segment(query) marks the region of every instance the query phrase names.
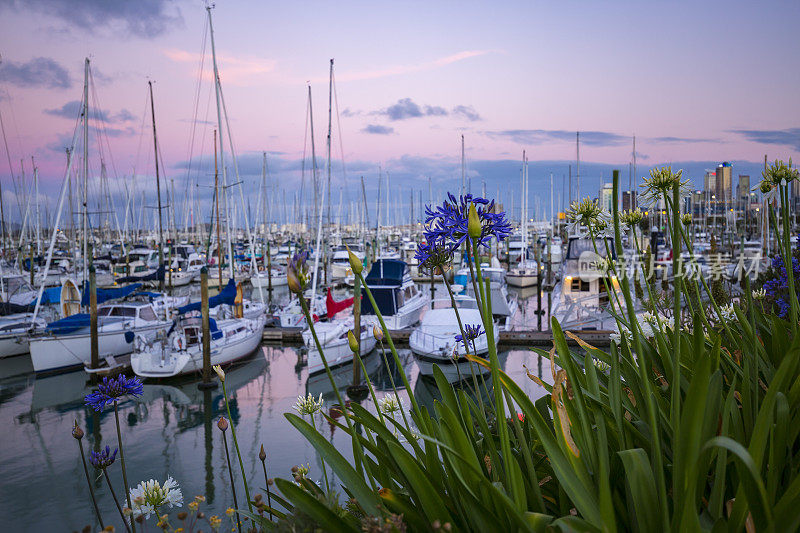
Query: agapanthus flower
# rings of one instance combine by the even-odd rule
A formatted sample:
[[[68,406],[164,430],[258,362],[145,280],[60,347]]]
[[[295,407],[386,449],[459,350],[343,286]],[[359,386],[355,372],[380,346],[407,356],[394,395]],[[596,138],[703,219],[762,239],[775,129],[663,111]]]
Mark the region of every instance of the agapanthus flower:
[[[629,210],[623,211],[620,215],[620,222],[629,229],[634,228],[640,224],[644,218],[643,212],[638,207],[634,210]]]
[[[289,262],[287,268],[287,283],[291,291],[297,294],[302,293],[309,281],[309,269],[307,263],[308,255],[308,251],[303,251],[295,253]]]
[[[314,398],[310,393],[305,397],[301,395],[297,397],[297,401],[292,407],[302,415],[313,415],[322,410],[324,401],[321,392],[318,398]]]
[[[688,180],[681,180],[682,170],[673,172],[671,166],[666,166],[659,168],[654,168],[650,170],[650,178],[644,178],[644,184],[640,186],[645,189],[640,197],[644,205],[650,205],[656,202],[663,197],[670,195],[672,190],[675,185],[679,187],[681,196],[688,192]]]
[[[85,404],[96,411],[100,411],[105,407],[116,402],[121,398],[128,395],[137,397],[143,395],[143,385],[139,377],[127,378],[122,374],[112,378],[106,376],[98,386],[98,390],[85,396]]]
[[[423,241],[417,245],[417,249],[415,253],[415,258],[418,262],[419,269],[429,271],[438,269],[442,272],[448,270],[452,262],[453,256],[453,247],[447,243],[434,241],[429,243]]]
[[[168,477],[163,486],[156,480],[143,481],[137,487],[130,490],[130,496],[133,506],[133,511],[134,518],[144,514],[146,520],[153,514],[157,513],[159,508],[168,504],[170,508],[183,506],[183,497],[180,489],[177,483],[172,477]]]
[[[606,362],[596,358],[592,359],[593,364],[599,371],[604,372],[608,371],[610,367],[609,363]]]
[[[682,224],[685,226],[690,226],[692,223],[692,215],[688,213],[682,215],[681,220]]]
[[[482,328],[480,324],[474,325],[470,325],[468,324],[464,326],[464,335],[458,334],[455,337],[456,342],[462,342],[462,340],[465,344],[469,341],[472,341],[476,339],[481,335],[485,333]]]
[[[396,412],[403,410],[404,406],[402,401],[395,395],[388,395],[378,400],[378,407],[381,412],[387,415],[391,415]]]
[[[572,223],[573,229],[577,229],[581,226],[586,226],[595,234],[604,229],[607,225],[609,216],[599,204],[597,200],[593,200],[588,197],[581,201],[574,201],[566,213],[566,218]]]
[[[728,322],[732,321],[736,319],[736,315],[734,307],[732,304],[727,304],[720,307],[720,321]]]
[[[97,468],[104,469],[110,466],[114,463],[118,450],[116,447],[112,454],[108,445],[106,447],[98,452],[91,450],[89,459],[90,463]]]
[[[752,291],[752,298],[755,300],[761,300],[765,299],[767,295],[766,290],[762,287],[763,288],[757,289]]]
[[[762,173],[763,181],[772,185],[777,186],[782,184],[786,184],[798,178],[798,169],[793,168],[791,157],[788,161],[788,165],[781,160],[775,160],[775,162],[767,167]]]
[[[456,198],[453,194],[448,193],[448,199],[440,206],[434,207],[427,205],[424,237],[427,243],[435,243],[445,245],[449,245],[451,249],[457,249],[468,237],[469,209],[474,203],[481,225],[481,234],[475,241],[477,245],[489,247],[492,238],[502,241],[511,234],[512,230],[504,212],[495,213],[495,202],[479,197],[474,197],[469,193]]]

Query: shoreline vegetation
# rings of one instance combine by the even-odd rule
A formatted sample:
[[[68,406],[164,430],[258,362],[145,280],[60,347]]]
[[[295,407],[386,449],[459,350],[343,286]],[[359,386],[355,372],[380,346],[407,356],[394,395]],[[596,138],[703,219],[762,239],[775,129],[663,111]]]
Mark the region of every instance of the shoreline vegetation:
[[[219,417],[234,501],[224,516],[205,516],[200,495],[185,504],[179,480],[137,482],[136,472],[126,472],[117,401],[142,394],[139,378],[106,378],[85,402],[98,411],[114,407],[118,442],[90,455],[88,461],[106,475],[117,509],[100,509],[95,502],[78,424],[73,429],[89,487],[86,510],[101,528],[118,513],[127,531],[334,531],[338,532],[469,531],[795,531],[800,529],[800,353],[797,283],[800,261],[790,232],[789,187],[799,174],[790,162],[777,161],[764,171],[760,190],[771,199],[770,224],[779,246],[770,270],[752,285],[745,276],[743,296],[731,303],[702,277],[685,275],[680,269],[680,249],[691,251],[691,219],[679,210],[686,183],[669,166],[653,170],[644,184],[643,202],[664,203],[674,276],[670,291],[657,296],[655,286],[630,279],[614,259],[606,260],[603,282],[618,330],[608,350],[589,345],[551,319],[553,348],[530,350],[552,361],[551,377],[527,376],[547,391],[534,402],[500,367],[494,335],[489,282],[482,277],[480,261],[467,261],[482,324],[459,324],[470,372],[455,386],[436,365],[432,372],[441,397],[430,410],[417,401],[389,332],[363,276],[363,263],[351,252],[349,261],[357,284],[378,314],[374,334],[386,362],[393,359],[401,379],[379,400],[359,355],[359,343],[351,331],[347,337],[356,362],[361,365],[375,413],[341,396],[321,346],[303,293],[310,280],[306,253],[295,254],[287,269],[288,286],[298,298],[336,397],[335,416],[323,409],[323,397],[300,397],[286,419],[323,459],[324,480],[319,484],[310,477],[310,465],[296,465],[289,479],[269,477],[268,448],[260,447],[263,479],[246,478],[226,395],[227,418]],[[510,235],[512,226],[492,201],[467,194],[426,209],[424,241],[416,249],[420,267],[444,279],[457,250],[471,258]],[[619,171],[613,173],[613,212],[608,213],[592,200],[575,202],[567,215],[576,229],[585,228],[596,247],[615,246],[604,257],[622,257],[622,234],[626,231],[637,249],[641,211],[619,212]],[[353,460],[346,459],[319,431],[324,422],[349,436]],[[107,473],[118,460],[126,485],[118,499]],[[485,358],[475,355],[475,339],[486,334],[489,348]],[[640,292],[646,298],[643,313],[633,304]],[[225,392],[225,371],[214,367]],[[411,405],[405,405],[397,389],[405,389]],[[570,349],[568,340],[576,341],[580,349]]]

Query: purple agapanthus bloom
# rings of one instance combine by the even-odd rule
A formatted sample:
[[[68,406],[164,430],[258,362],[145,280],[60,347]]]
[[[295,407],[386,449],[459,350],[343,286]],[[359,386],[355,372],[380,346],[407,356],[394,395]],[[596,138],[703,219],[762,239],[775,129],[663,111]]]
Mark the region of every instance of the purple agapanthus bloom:
[[[468,341],[474,340],[484,333],[480,324],[474,325],[470,325],[468,324],[464,326],[464,337],[460,334],[456,335],[455,338],[456,342],[462,342],[466,345]]]
[[[307,260],[309,255],[307,251],[301,251],[294,254],[288,263],[287,268],[287,274],[289,277],[294,276],[299,285],[298,290],[303,290],[308,282],[308,270]]]
[[[477,244],[489,248],[492,237],[502,241],[511,234],[511,227],[504,212],[495,213],[495,203],[484,198],[474,197],[469,193],[456,198],[453,194],[448,193],[448,199],[440,206],[434,207],[426,206],[426,230],[423,234],[427,243],[434,243],[449,244],[454,249],[460,246],[468,237],[468,216],[470,205],[474,203],[481,223],[481,235],[477,240]]]
[[[100,450],[99,452],[91,451],[89,459],[90,463],[97,468],[105,469],[114,463],[118,450],[116,447],[112,454],[108,445],[105,448]]]
[[[130,378],[126,378],[123,374],[112,378],[104,377],[102,382],[98,385],[98,390],[85,396],[85,404],[96,411],[100,411],[106,406],[116,402],[120,398],[127,395],[136,396],[141,396],[143,392],[143,385],[140,379],[136,377]]]
[[[433,241],[429,243],[424,242],[417,245],[417,249],[415,253],[415,258],[418,262],[419,269],[430,270],[437,268],[444,268],[449,266],[452,261],[453,255],[453,248],[448,244]]]

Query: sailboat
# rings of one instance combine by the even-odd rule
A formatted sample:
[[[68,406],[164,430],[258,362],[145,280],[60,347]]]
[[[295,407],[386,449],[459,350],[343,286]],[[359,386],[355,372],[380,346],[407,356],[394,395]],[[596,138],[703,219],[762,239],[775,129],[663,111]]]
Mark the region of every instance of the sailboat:
[[[522,244],[519,259],[519,263],[514,268],[510,268],[506,276],[507,285],[521,288],[533,286],[538,283],[539,269],[538,263],[534,260],[528,258],[529,249],[527,240],[528,238],[528,230],[527,226],[528,218],[528,161],[524,150],[523,153],[522,192],[522,210],[521,214],[522,224]]]
[[[167,334],[159,341],[149,343],[147,339],[139,338],[135,352],[131,355],[131,366],[137,376],[152,378],[165,378],[197,372],[203,370],[203,353],[202,320],[197,315],[201,304],[197,302],[177,309],[178,316]],[[226,364],[247,356],[255,350],[260,344],[266,320],[264,313],[258,313],[255,318],[245,318],[239,310],[239,314],[226,319],[209,318],[210,348],[211,365]],[[222,305],[235,306],[242,293],[232,279],[220,294],[209,299],[209,309],[219,309]]]

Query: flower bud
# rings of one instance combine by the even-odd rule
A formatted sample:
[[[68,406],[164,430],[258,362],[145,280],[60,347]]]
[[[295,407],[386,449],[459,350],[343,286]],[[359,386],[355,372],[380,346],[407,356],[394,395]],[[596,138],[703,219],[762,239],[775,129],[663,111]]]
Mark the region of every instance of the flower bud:
[[[468,234],[470,238],[475,239],[480,238],[482,231],[480,219],[476,208],[474,203],[471,203],[469,208],[468,217]]]
[[[297,294],[301,294],[302,290],[301,284],[294,269],[288,267],[287,272],[287,284],[291,292]]]
[[[359,345],[358,341],[352,331],[353,330],[349,330],[347,335],[349,347],[353,353],[358,353],[359,351]]]
[[[79,440],[83,438],[84,434],[83,430],[78,426],[77,421],[76,421],[72,431],[72,436],[77,440]]]
[[[185,512],[180,512],[177,514],[177,518],[180,520],[184,520],[188,517],[188,513],[184,511]]]
[[[348,253],[350,266],[354,274],[357,275],[361,274],[363,270],[363,264],[361,260],[351,251],[350,251],[348,246]]]
[[[377,325],[373,325],[373,335],[376,340],[380,342],[384,339],[384,334],[382,328]]]
[[[218,421],[217,425],[220,431],[225,432],[228,428],[229,425],[227,419],[226,421],[225,417],[221,417]]]
[[[219,378],[221,382],[225,382],[225,373],[222,369],[220,365],[216,365],[212,367],[214,371],[215,371]]]
[[[263,444],[262,443],[259,454],[259,458],[262,462],[265,461],[266,457],[266,454],[264,450]]]
[[[762,181],[760,185],[760,190],[762,194],[766,194],[770,192],[773,188],[772,184],[766,181]]]

